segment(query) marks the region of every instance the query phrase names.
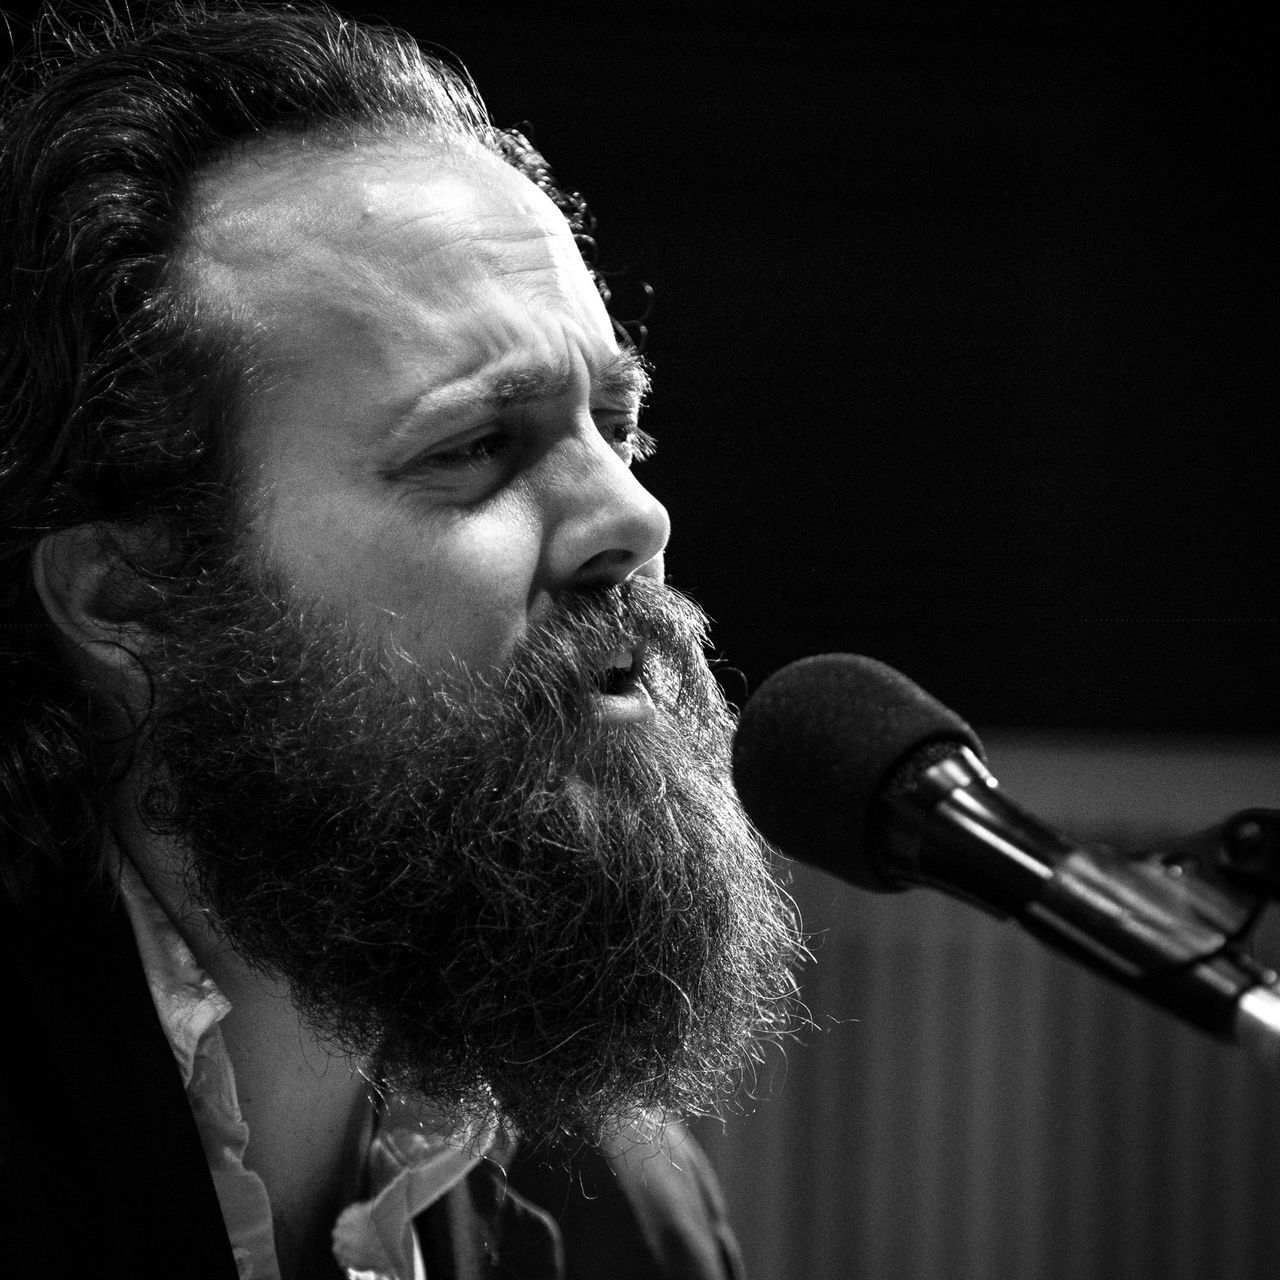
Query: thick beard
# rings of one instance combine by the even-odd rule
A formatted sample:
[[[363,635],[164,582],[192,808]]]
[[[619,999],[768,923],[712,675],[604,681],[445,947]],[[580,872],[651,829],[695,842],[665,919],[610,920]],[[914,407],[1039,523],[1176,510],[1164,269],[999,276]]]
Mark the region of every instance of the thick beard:
[[[558,1134],[590,1140],[647,1110],[703,1113],[728,1096],[764,1041],[788,1029],[797,941],[792,905],[766,870],[767,850],[741,809],[727,777],[733,718],[702,656],[705,620],[694,606],[662,585],[641,582],[563,597],[521,643],[502,674],[483,678],[460,669],[430,678],[405,660],[353,640],[345,624],[280,603],[281,590],[231,566],[208,579],[171,616],[163,652],[152,665],[158,708],[148,745],[155,768],[143,815],[154,830],[179,837],[190,853],[190,890],[234,949],[262,971],[285,978],[304,1017],[331,1045],[369,1063],[389,1087],[415,1092],[462,1123],[505,1121],[543,1139]],[[644,679],[657,710],[652,723],[607,724],[596,715],[595,671],[635,640],[645,644]]]

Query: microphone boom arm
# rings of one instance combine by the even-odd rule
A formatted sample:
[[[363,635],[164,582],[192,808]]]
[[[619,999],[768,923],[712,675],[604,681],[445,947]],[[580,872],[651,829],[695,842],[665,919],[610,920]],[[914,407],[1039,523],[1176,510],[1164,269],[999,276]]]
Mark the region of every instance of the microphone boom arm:
[[[1011,803],[974,752],[964,746],[924,769],[912,772],[883,791],[872,816],[884,855],[879,869],[891,887],[928,884],[1001,917],[1014,916],[1029,932],[1057,950],[1221,1040],[1242,1043],[1272,1068],[1280,1072],[1280,976],[1242,949],[1267,902],[1280,897],[1280,810],[1244,810],[1205,832],[1134,855],[1073,843]]]

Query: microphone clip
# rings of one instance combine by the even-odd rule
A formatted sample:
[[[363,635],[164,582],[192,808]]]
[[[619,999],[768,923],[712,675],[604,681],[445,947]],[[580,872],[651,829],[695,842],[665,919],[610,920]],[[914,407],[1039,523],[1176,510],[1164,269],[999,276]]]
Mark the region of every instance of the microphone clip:
[[[1217,828],[1218,841],[1212,852],[1208,874],[1216,874],[1224,881],[1248,893],[1257,894],[1273,901],[1280,901],[1280,810],[1256,808],[1238,812]],[[1197,873],[1205,874],[1197,865]]]
[[[1182,901],[1188,914],[1234,943],[1244,940],[1268,902],[1280,900],[1280,809],[1250,809],[1236,813],[1217,825],[1189,836],[1161,842],[1145,850],[1124,856],[1132,872],[1160,883],[1165,894]]]

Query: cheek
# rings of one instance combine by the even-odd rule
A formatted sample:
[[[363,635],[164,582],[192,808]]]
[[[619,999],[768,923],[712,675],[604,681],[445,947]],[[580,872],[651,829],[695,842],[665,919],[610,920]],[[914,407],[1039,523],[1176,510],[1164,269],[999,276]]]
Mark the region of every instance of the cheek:
[[[541,532],[535,512],[512,498],[478,508],[424,513],[409,500],[389,504],[381,497],[325,485],[305,494],[298,485],[287,495],[277,491],[262,523],[267,561],[302,598],[322,601],[329,612],[347,618],[361,634],[379,637],[390,652],[403,651],[432,672],[458,659],[481,669],[502,663],[527,626],[541,554]]]
[[[540,540],[536,528],[517,511],[479,513],[475,511],[434,517],[426,527],[414,527],[410,521],[379,539],[377,578],[381,600],[375,606],[381,614],[387,638],[431,671],[461,661],[478,670],[501,665],[525,630],[540,557]]]

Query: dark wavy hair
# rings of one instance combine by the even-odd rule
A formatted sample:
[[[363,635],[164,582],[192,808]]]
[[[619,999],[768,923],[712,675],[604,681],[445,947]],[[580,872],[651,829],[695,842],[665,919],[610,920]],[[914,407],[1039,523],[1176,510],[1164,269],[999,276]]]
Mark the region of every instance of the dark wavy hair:
[[[228,488],[236,418],[253,366],[246,340],[185,287],[179,265],[194,175],[239,145],[266,137],[305,134],[311,144],[340,146],[361,137],[457,136],[493,150],[557,202],[592,267],[589,215],[581,198],[558,189],[545,162],[519,132],[496,130],[466,75],[425,52],[405,33],[348,21],[328,8],[196,2],[167,5],[135,23],[107,11],[91,22],[43,19],[31,54],[10,67],[0,100],[0,890],[21,897],[43,871],[93,872],[114,754],[96,741],[90,698],[58,658],[54,634],[32,584],[31,552],[42,536],[89,523],[111,531],[122,558],[130,530],[164,531],[165,565],[129,563],[131,581],[155,584],[191,568],[201,542],[197,512]],[[123,594],[120,617],[138,616],[146,596]]]

